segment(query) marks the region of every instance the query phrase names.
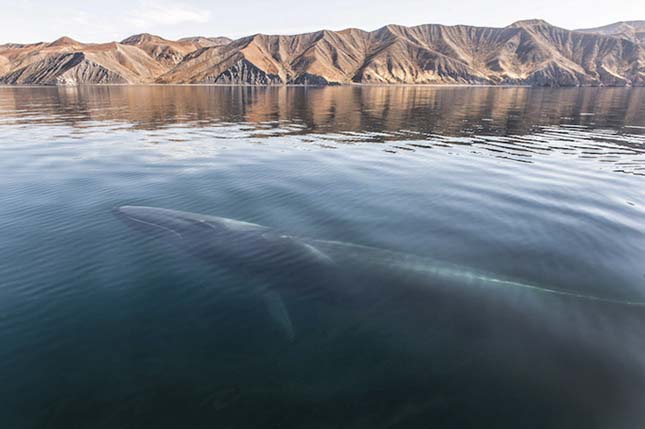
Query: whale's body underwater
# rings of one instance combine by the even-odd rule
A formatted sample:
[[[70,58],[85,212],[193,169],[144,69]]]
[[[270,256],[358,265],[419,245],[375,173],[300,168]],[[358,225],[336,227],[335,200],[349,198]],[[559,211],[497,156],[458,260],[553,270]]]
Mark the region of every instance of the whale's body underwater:
[[[618,300],[566,290],[561,290],[494,276],[416,256],[348,243],[293,237],[264,226],[223,218],[152,207],[122,206],[114,211],[130,225],[172,241],[192,255],[249,276],[266,306],[274,327],[293,348],[308,340],[308,333],[323,330],[330,336],[354,336],[381,343],[409,365],[410,374],[431,384],[435,374],[462,373],[500,389],[501,395],[523,395],[535,403],[535,411],[552,410],[554,422],[564,419],[594,427],[628,428],[645,418],[645,342],[643,335],[645,306],[641,302]],[[319,312],[322,328],[293,318],[294,308],[312,303]]]

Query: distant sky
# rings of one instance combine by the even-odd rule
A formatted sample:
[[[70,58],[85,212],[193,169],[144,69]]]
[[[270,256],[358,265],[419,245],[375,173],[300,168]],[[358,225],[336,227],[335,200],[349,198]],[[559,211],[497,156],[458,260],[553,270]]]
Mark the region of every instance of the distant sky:
[[[373,30],[387,24],[415,25],[424,23],[463,24],[501,27],[520,19],[535,18],[544,19],[555,25],[571,29],[598,26],[622,20],[645,20],[645,0],[554,0],[441,0],[319,0],[315,1],[281,0],[62,0],[0,0],[0,43],[50,41],[64,35],[86,42],[120,40],[132,34],[147,32],[173,39],[194,35],[239,37],[255,33],[280,34],[293,34],[326,28],[335,30],[351,27]]]

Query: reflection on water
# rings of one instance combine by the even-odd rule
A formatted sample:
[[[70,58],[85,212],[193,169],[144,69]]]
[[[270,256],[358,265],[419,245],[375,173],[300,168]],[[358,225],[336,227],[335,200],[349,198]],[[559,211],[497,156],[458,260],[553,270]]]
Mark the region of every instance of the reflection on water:
[[[2,116],[5,121],[35,121],[49,123],[79,124],[90,121],[126,121],[142,128],[155,129],[170,123],[182,123],[198,126],[228,122],[260,123],[299,120],[308,132],[344,132],[377,129],[387,134],[407,131],[428,134],[466,135],[473,132],[523,134],[541,125],[594,125],[598,128],[622,126],[644,126],[642,89],[609,88],[567,89],[542,89],[519,87],[498,88],[428,87],[389,87],[285,88],[174,86],[112,87],[75,87],[37,88],[28,89],[6,87],[2,89]]]
[[[537,427],[635,428],[645,421],[645,311],[639,306],[617,304],[645,301],[645,181],[645,89],[622,88],[529,89],[525,88],[396,87],[278,88],[171,86],[0,88],[0,418],[4,426],[21,428],[262,427]],[[248,246],[255,272],[228,262],[220,253],[246,242],[234,239],[214,254],[210,252],[219,239],[197,234],[209,251],[205,258],[128,227],[113,215],[114,207],[129,204],[164,207],[263,224],[278,231]],[[283,235],[300,237],[335,262],[321,267],[288,251]],[[294,334],[283,335],[287,312]],[[602,297],[604,301],[580,300],[571,295]]]
[[[150,143],[206,141],[209,146],[219,140],[242,139],[259,142],[268,138],[279,138],[285,142],[334,148],[339,144],[362,142],[390,143],[383,149],[390,152],[411,151],[447,145],[468,145],[493,155],[530,163],[532,153],[557,152],[611,163],[616,171],[643,174],[640,158],[644,150],[642,144],[645,127],[643,90],[619,88],[603,89],[535,89],[519,87],[500,88],[420,87],[261,88],[251,87],[88,87],[32,88],[3,88],[0,108],[0,124],[15,125],[44,124],[75,127],[71,135],[79,138],[104,126],[109,131],[131,128],[150,131],[144,135]]]

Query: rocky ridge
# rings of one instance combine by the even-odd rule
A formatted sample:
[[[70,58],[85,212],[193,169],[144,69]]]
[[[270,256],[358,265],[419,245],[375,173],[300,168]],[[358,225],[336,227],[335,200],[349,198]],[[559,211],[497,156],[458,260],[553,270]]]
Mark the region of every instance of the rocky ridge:
[[[645,21],[627,21],[598,28],[572,31],[557,27],[541,20],[528,20],[497,28],[430,24],[411,27],[391,25],[370,32],[352,28],[340,31],[323,30],[299,35],[254,35],[235,40],[224,38],[191,37],[173,41],[149,34],[138,34],[115,43],[86,44],[64,37],[50,43],[0,45],[0,83],[58,85],[83,84],[125,84],[148,83],[272,85],[292,84],[315,85],[344,84],[468,84],[554,86],[600,85],[613,86],[645,86]]]

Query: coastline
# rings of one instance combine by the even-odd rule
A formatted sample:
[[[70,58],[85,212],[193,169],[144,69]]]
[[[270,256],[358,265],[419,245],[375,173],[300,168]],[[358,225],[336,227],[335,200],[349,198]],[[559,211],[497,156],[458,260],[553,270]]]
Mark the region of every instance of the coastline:
[[[346,87],[368,87],[385,88],[408,87],[453,88],[547,88],[551,89],[584,88],[645,88],[645,84],[641,85],[538,85],[512,84],[466,84],[444,83],[423,84],[403,83],[382,84],[360,83],[347,83],[328,85],[279,84],[273,85],[231,84],[195,83],[107,83],[82,83],[73,85],[65,84],[61,85],[55,84],[0,84],[0,88],[68,88],[91,87],[231,87],[254,88],[282,88],[286,87],[295,88],[323,88]]]

